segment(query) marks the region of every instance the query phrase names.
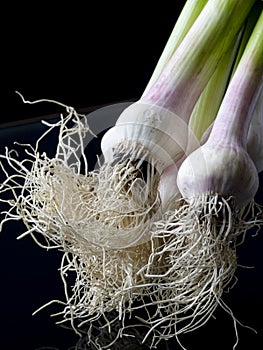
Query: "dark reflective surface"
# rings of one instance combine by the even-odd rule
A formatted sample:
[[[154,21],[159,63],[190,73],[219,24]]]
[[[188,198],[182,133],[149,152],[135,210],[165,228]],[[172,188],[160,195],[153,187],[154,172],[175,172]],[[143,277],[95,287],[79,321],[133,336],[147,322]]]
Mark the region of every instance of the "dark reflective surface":
[[[32,313],[41,306],[53,299],[64,300],[63,286],[59,276],[60,252],[52,250],[47,252],[36,245],[29,236],[17,241],[16,237],[24,231],[23,225],[19,222],[13,222],[6,225],[0,236],[0,256],[1,286],[0,290],[1,310],[0,349],[41,350],[94,350],[95,346],[88,344],[85,336],[80,339],[73,331],[54,324],[60,317],[50,317],[50,314],[61,311],[61,305],[53,304],[32,317]],[[262,231],[255,237],[248,233],[245,243],[238,248],[238,254],[239,264],[254,267],[249,269],[239,268],[237,272],[238,284],[226,295],[224,299],[240,322],[257,330],[258,335],[249,329],[238,325],[239,339],[239,344],[235,349],[259,349],[263,344],[262,340],[263,328],[262,316],[263,310],[263,253],[263,233]],[[187,349],[214,350],[218,349],[231,350],[235,342],[235,336],[232,318],[219,308],[212,319],[199,330],[178,338]],[[40,136],[45,128],[39,123],[30,123],[18,126],[0,129],[0,154],[4,152],[4,146],[12,147],[13,141],[32,143]],[[145,350],[150,348],[148,343],[140,344],[144,334],[141,327],[137,330],[131,330],[131,335],[120,340],[111,349],[136,350]],[[42,146],[52,154],[56,146],[55,133],[48,138]],[[158,345],[158,350],[179,349],[175,338],[169,341]],[[257,201],[263,202],[263,179],[261,175],[261,184],[257,197]],[[105,344],[109,342],[108,334],[102,332],[99,337],[105,340]],[[91,144],[94,149],[98,150],[98,144]]]

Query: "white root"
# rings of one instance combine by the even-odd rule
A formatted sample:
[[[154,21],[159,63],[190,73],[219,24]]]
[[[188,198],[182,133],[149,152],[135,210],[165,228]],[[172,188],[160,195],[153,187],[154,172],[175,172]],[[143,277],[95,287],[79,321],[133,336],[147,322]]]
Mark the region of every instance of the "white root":
[[[236,248],[244,241],[246,233],[251,228],[262,225],[262,211],[252,202],[248,209],[236,210],[231,198],[227,200],[217,195],[204,195],[187,203],[180,201],[160,219],[160,201],[158,193],[159,175],[146,149],[138,144],[123,143],[116,149],[114,161],[103,165],[97,170],[89,171],[83,141],[90,130],[85,116],[77,114],[73,108],[67,108],[68,115],[55,124],[45,123],[49,128],[38,141],[35,148],[31,145],[20,145],[27,157],[21,161],[17,150],[6,151],[5,155],[1,155],[1,168],[6,178],[0,188],[1,201],[7,206],[0,228],[8,221],[22,219],[27,229],[19,238],[29,235],[42,247],[59,249],[64,252],[60,270],[65,292],[66,302],[60,302],[65,307],[57,315],[63,317],[59,323],[69,322],[79,335],[83,326],[102,320],[102,327],[112,328],[107,313],[115,311],[120,324],[118,338],[127,327],[126,320],[132,315],[150,329],[144,340],[150,338],[152,348],[163,339],[176,338],[180,344],[179,335],[192,331],[206,323],[219,305],[232,316],[236,327],[237,321],[229,308],[222,300],[223,292],[233,286],[237,265]],[[40,152],[40,141],[55,127],[59,130],[57,151],[53,159]]]
[[[137,298],[136,294],[132,292],[134,286],[141,286],[139,296],[144,294],[143,290],[147,280],[143,274],[137,274],[138,270],[147,263],[147,259],[150,252],[150,244],[147,243],[140,246],[128,248],[124,250],[103,251],[101,255],[97,255],[91,256],[83,251],[81,255],[66,254],[61,265],[61,274],[66,286],[70,285],[66,282],[70,277],[70,272],[75,275],[74,282],[69,295],[66,291],[67,299],[67,305],[63,311],[63,316],[62,323],[70,319],[74,323],[76,322],[80,328],[94,319],[96,319],[108,312],[117,311],[119,320],[125,319],[126,315],[130,310],[133,303]]]
[[[60,121],[54,124],[43,122],[49,128],[37,141],[36,146],[20,144],[15,151],[6,149],[5,155],[1,155],[1,167],[6,177],[0,188],[1,201],[9,208],[3,214],[4,218],[1,222],[1,227],[10,220],[22,220],[27,229],[19,238],[30,235],[40,247],[48,249],[55,248],[64,252],[61,265],[61,277],[65,287],[65,307],[61,313],[63,322],[69,321],[78,334],[80,332],[75,326],[75,320],[81,320],[80,325],[96,319],[113,310],[118,310],[118,318],[124,320],[129,306],[138,296],[131,291],[132,286],[147,285],[144,276],[137,273],[147,262],[151,247],[150,241],[139,244],[136,240],[140,239],[144,232],[149,233],[150,219],[159,207],[159,201],[157,188],[158,178],[153,165],[148,162],[144,174],[141,168],[143,158],[141,146],[132,148],[128,145],[128,153],[124,153],[123,144],[117,152],[116,164],[105,164],[99,170],[89,171],[86,156],[84,152],[84,140],[86,133],[90,132],[86,116],[80,115],[72,108],[67,107],[68,116],[61,115]],[[58,143],[55,155],[50,158],[45,152],[41,152],[41,141],[54,129],[58,129]],[[129,246],[125,249],[107,249],[113,243],[122,246]],[[130,233],[137,230],[136,239],[127,243]],[[136,163],[130,155],[135,151]],[[39,100],[33,103],[45,101]],[[120,157],[118,151],[122,152]]]
[[[93,235],[93,242],[105,248],[115,249],[119,249],[137,245],[149,241],[150,237],[149,233],[153,217],[157,215],[160,204],[157,185],[158,186],[159,175],[155,173],[153,164],[146,163],[146,174],[139,168],[143,158],[143,154],[139,162],[132,157],[139,150],[134,147],[128,149],[128,153],[122,150],[121,161],[117,159],[115,164],[106,164],[102,166],[96,174],[95,196],[89,206],[90,212],[87,217],[88,224]]]
[[[10,208],[6,214],[4,221],[22,218],[28,230],[20,237],[30,234],[38,242],[37,235],[45,238],[47,247],[63,247],[67,252],[72,248],[74,253],[79,245],[84,244],[91,254],[106,248],[118,249],[140,244],[149,239],[150,218],[157,213],[160,203],[157,186],[160,175],[155,171],[154,165],[149,159],[145,160],[149,152],[139,145],[122,144],[115,151],[116,156],[113,164],[105,164],[97,170],[89,171],[84,146],[85,135],[90,132],[86,115],[79,115],[73,108],[57,103],[67,109],[68,117],[61,116],[61,120],[55,124],[44,122],[49,128],[37,141],[35,149],[32,145],[20,145],[28,158],[20,161],[18,157],[17,150],[11,151],[6,150],[6,155],[0,157],[6,160],[13,175],[9,176],[5,166],[0,165],[8,177],[0,189],[1,193],[9,191],[15,200],[10,199],[6,200]],[[49,158],[46,154],[39,151],[41,141],[49,132],[55,128],[59,130],[57,150],[54,158]],[[26,103],[37,103],[45,101],[56,103],[52,100],[39,100],[31,102],[22,99]],[[75,246],[68,244],[73,239]],[[39,241],[40,246],[44,244]]]
[[[0,187],[0,192],[5,199],[1,199],[2,202],[6,202],[9,207],[1,224],[11,219],[22,219],[28,230],[21,237],[30,234],[42,246],[44,244],[39,241],[37,237],[43,237],[47,248],[54,246],[58,248],[65,246],[66,236],[72,234],[73,231],[69,223],[68,216],[72,213],[68,213],[69,208],[77,209],[78,201],[81,197],[85,189],[88,194],[88,190],[94,182],[94,175],[83,175],[80,173],[81,167],[80,157],[84,158],[80,140],[89,130],[86,117],[82,115],[78,115],[75,110],[71,108],[67,117],[62,116],[59,122],[51,125],[46,122],[44,123],[50,128],[39,138],[34,149],[31,145],[19,145],[27,159],[20,160],[17,150],[6,150],[5,155],[1,155],[2,161],[1,166],[5,171],[6,179]],[[49,158],[46,153],[39,151],[40,141],[55,127],[59,128],[59,142],[56,154],[53,158]],[[74,216],[80,215],[76,209]],[[73,122],[73,126],[69,125]]]
[[[83,254],[78,257],[77,262],[69,259],[61,271],[65,276],[71,268],[77,275],[76,281],[72,289],[72,295],[68,298],[67,305],[63,311],[64,321],[78,322],[78,327],[95,323],[102,318],[101,328],[109,327],[109,332],[114,323],[107,319],[107,311],[116,311],[119,324],[119,334],[114,341],[118,339],[129,327],[126,322],[129,317],[133,316],[143,325],[149,329],[142,342],[150,342],[150,347],[155,347],[160,341],[175,337],[181,347],[185,349],[180,342],[180,335],[193,331],[205,324],[213,315],[216,309],[220,307],[232,317],[236,336],[236,342],[235,347],[238,342],[237,324],[241,324],[223,300],[224,292],[228,292],[236,283],[235,274],[238,265],[236,251],[238,246],[243,243],[248,230],[262,226],[262,213],[261,208],[252,202],[248,208],[236,211],[231,197],[227,200],[217,195],[209,197],[205,195],[188,204],[181,202],[176,211],[167,211],[161,220],[156,222],[152,231],[151,242],[140,246],[118,251],[104,251],[102,255],[93,257]],[[108,348],[99,337],[96,341],[99,349]]]
[[[147,310],[143,322],[151,327],[145,338],[151,336],[156,344],[162,339],[174,337],[178,338],[180,334],[190,332],[200,327],[209,320],[219,305],[233,317],[235,328],[237,321],[230,309],[222,300],[223,293],[232,288],[235,283],[235,274],[237,267],[237,260],[236,249],[243,241],[248,229],[262,226],[262,211],[255,203],[251,203],[248,210],[235,210],[231,197],[227,200],[217,195],[204,195],[189,204],[181,204],[177,211],[167,211],[162,220],[155,223],[155,229],[152,234],[152,250],[148,263],[144,268],[145,277],[153,282],[144,305],[137,307],[142,311]],[[155,267],[159,265],[159,272]]]

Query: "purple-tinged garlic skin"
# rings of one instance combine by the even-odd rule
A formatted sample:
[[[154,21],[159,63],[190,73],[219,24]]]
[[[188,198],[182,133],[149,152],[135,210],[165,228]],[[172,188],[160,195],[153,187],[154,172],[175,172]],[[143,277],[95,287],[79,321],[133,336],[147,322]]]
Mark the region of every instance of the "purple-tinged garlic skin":
[[[191,201],[191,198],[195,198],[204,194],[218,194],[226,198],[231,197],[235,200],[235,204],[239,208],[245,207],[254,197],[257,191],[259,183],[257,170],[252,160],[244,148],[233,145],[225,147],[212,145],[206,143],[187,157],[180,167],[177,178],[177,184],[180,191],[185,199]]]

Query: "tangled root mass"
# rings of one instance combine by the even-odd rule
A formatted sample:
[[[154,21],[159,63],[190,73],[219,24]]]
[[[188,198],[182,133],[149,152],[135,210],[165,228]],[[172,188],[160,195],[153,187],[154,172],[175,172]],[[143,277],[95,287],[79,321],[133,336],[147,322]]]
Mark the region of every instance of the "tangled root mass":
[[[55,124],[44,123],[48,126],[47,132],[38,140],[35,149],[30,145],[22,145],[28,159],[18,160],[17,151],[7,151],[2,157],[1,168],[7,178],[0,187],[1,201],[8,205],[0,226],[10,220],[22,219],[28,230],[19,237],[30,235],[41,247],[61,249],[63,254],[60,270],[65,289],[64,309],[58,315],[62,316],[61,324],[69,321],[77,333],[85,325],[104,319],[103,327],[110,328],[111,320],[105,315],[115,310],[116,317],[121,324],[116,339],[125,331],[127,319],[133,315],[148,328],[144,341],[150,338],[152,347],[162,341],[194,330],[207,322],[219,304],[238,322],[222,299],[223,293],[234,285],[237,265],[236,249],[243,241],[248,230],[262,224],[262,214],[260,208],[251,203],[248,209],[236,210],[232,199],[225,199],[217,195],[203,195],[187,204],[181,202],[177,209],[168,211],[159,217],[158,175],[147,151],[138,145],[123,144],[116,148],[114,161],[110,164],[104,164],[96,170],[89,171],[84,146],[85,135],[90,132],[86,116],[77,114],[75,110],[67,107],[68,115]],[[39,143],[54,127],[59,129],[58,144],[55,156],[51,158],[39,151]],[[12,175],[6,170],[12,168]],[[99,341],[95,345],[100,349]],[[73,284],[70,278],[73,273]]]

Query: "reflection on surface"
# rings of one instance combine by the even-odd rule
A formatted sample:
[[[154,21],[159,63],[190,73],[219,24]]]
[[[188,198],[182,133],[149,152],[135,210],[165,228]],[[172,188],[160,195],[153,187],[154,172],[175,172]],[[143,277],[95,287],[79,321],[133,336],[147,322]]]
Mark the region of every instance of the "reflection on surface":
[[[61,350],[55,347],[45,347],[47,346],[38,348],[34,349],[36,350]]]
[[[148,329],[145,327],[141,326],[137,328],[132,327],[128,328],[121,332],[120,331],[123,327],[122,323],[118,319],[118,313],[111,312],[107,317],[109,321],[109,325],[105,325],[104,321],[99,320],[95,322],[91,325],[89,324],[86,331],[86,335],[80,338],[75,347],[69,350],[96,350],[101,348],[105,349],[124,350],[146,350],[150,349],[150,342],[146,339],[144,342],[144,338],[146,334]]]
[[[112,312],[106,315],[109,322],[106,326],[102,320],[93,321],[92,324],[87,324],[86,328],[82,328],[83,335],[77,340],[76,344],[63,348],[52,346],[44,346],[33,349],[35,350],[99,350],[103,349],[114,350],[149,350],[151,347],[150,339],[143,339],[149,329],[141,325],[135,328],[131,326],[121,332],[120,331],[123,325],[118,319],[118,313]],[[163,347],[157,347],[157,349],[164,350],[169,350],[165,343]],[[62,328],[69,328],[66,326],[62,326]]]

